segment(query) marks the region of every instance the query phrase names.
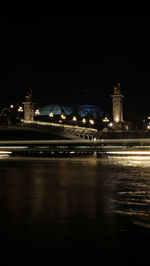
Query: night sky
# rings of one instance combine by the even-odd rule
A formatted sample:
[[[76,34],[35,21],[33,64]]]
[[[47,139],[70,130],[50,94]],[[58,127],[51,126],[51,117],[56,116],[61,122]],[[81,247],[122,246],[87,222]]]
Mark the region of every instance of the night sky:
[[[126,119],[132,119],[133,117],[142,118],[150,114],[149,94],[150,88],[150,18],[142,16],[106,16],[102,17],[38,17],[33,20],[29,17],[18,19],[10,19],[6,17],[1,17],[0,22],[0,86],[1,93],[0,100],[0,106],[11,104],[20,105],[25,98],[25,95],[29,89],[33,89],[33,97],[38,106],[42,106],[46,104],[56,103],[76,105],[81,104],[97,104],[107,113],[111,112],[112,105],[110,95],[113,91],[113,86],[119,82],[121,83],[122,92],[125,96],[124,101],[124,114]]]

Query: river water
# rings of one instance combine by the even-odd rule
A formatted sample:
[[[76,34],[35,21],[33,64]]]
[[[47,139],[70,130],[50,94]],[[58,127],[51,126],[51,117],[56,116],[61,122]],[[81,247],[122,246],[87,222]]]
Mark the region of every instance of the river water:
[[[39,256],[58,259],[68,259],[72,257],[70,265],[81,257],[83,261],[89,259],[106,257],[111,258],[116,258],[121,254],[121,263],[130,256],[134,258],[139,256],[145,258],[148,254],[150,238],[150,157],[132,157],[117,157],[97,158],[92,156],[88,158],[52,158],[48,159],[32,158],[26,158],[0,159],[0,200],[1,250],[2,254],[11,262],[16,262],[16,259],[21,258],[27,259],[32,256],[32,261]]]

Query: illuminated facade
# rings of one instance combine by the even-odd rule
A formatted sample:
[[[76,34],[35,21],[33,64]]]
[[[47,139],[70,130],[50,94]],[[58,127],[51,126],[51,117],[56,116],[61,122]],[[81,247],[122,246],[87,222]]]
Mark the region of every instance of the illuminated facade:
[[[123,124],[123,107],[122,100],[124,96],[121,94],[120,89],[120,84],[116,85],[118,86],[114,86],[114,93],[112,96],[111,94],[113,106],[113,128],[116,129],[121,129]]]

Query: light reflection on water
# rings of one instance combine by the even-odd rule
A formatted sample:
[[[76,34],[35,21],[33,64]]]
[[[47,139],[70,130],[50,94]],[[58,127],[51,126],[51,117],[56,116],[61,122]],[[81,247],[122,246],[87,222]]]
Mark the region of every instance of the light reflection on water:
[[[150,156],[108,156],[109,163],[112,164],[120,166],[130,166],[141,167],[139,168],[143,167],[145,168],[150,167]]]
[[[117,241],[122,241],[122,232],[128,233],[128,237],[131,241],[133,237],[132,231],[141,232],[140,230],[146,230],[145,236],[150,238],[150,157],[144,156],[107,157],[99,158],[92,156],[88,158],[20,158],[10,158],[0,162],[0,204],[1,230],[5,231],[5,238],[2,244],[8,248],[16,250],[16,255],[21,244],[27,245],[30,250],[48,250],[55,249],[66,250],[78,248],[82,250],[99,250],[104,247],[107,251],[114,248]]]
[[[114,204],[114,208],[113,212],[119,215],[131,217],[133,223],[141,227],[150,229],[150,156],[112,156],[107,158],[110,165],[117,167],[116,169],[117,173],[116,174],[117,178],[116,183],[116,190],[117,194],[116,199],[113,199]],[[114,178],[114,173],[113,176]]]

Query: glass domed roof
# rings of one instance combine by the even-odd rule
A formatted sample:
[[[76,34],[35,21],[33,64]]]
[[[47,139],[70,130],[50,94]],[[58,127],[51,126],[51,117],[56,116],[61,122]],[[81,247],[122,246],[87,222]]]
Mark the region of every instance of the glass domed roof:
[[[97,119],[101,117],[102,117],[102,113],[103,113],[100,107],[93,105],[82,105],[81,107],[80,105],[79,111],[80,112],[78,112],[81,117],[91,116],[92,118]]]
[[[54,115],[62,115],[60,114],[71,115],[72,113],[72,109],[68,106],[55,104],[53,105],[48,105],[39,109],[39,115],[44,116],[49,115],[51,113]]]
[[[99,106],[91,105],[83,105],[74,109],[66,105],[52,104],[40,108],[38,114],[40,116],[48,116],[51,114],[54,116],[59,116],[63,114],[67,116],[73,116],[73,115],[77,116],[81,118],[87,117],[95,120],[99,120],[102,116],[102,112],[103,113],[100,107]]]

